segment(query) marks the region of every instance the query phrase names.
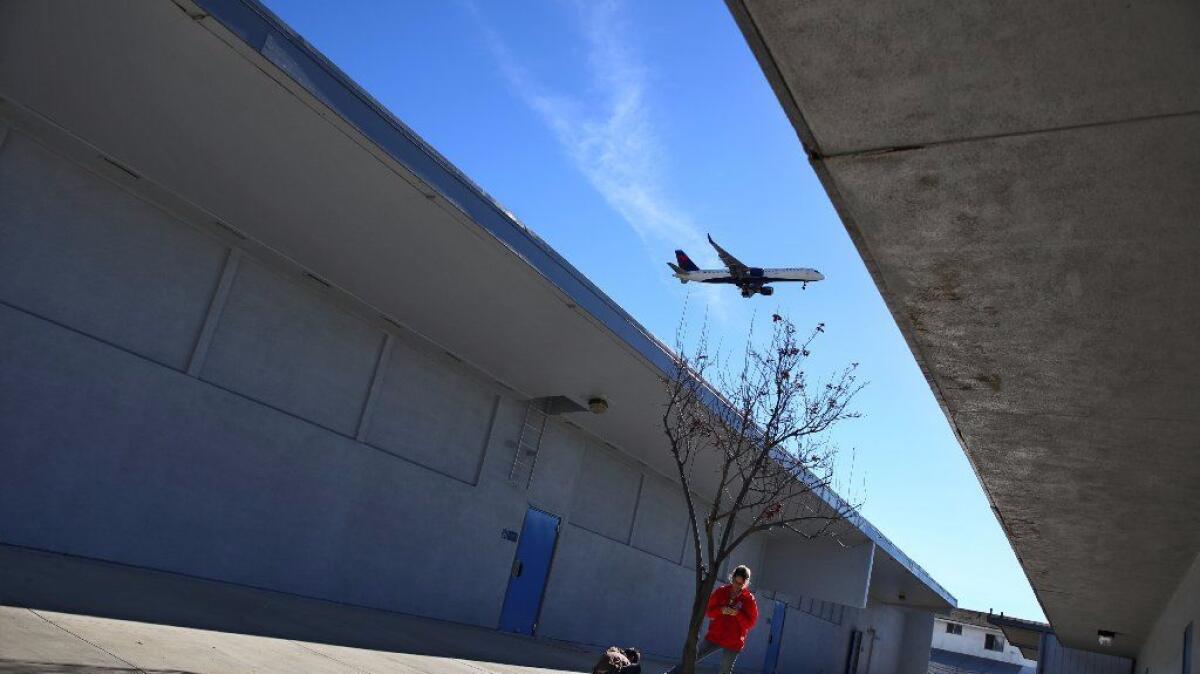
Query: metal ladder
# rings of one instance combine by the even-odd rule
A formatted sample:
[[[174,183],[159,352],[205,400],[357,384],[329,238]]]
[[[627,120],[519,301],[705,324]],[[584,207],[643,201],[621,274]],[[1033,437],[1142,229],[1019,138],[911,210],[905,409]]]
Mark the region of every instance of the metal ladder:
[[[508,480],[526,490],[531,484],[548,418],[545,399],[531,399],[527,405],[519,437],[516,446],[513,461]]]

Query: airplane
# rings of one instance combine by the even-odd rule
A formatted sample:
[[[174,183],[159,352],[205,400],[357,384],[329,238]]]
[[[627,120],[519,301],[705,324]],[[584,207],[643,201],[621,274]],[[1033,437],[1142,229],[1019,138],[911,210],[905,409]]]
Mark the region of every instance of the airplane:
[[[802,289],[806,288],[808,283],[819,281],[825,278],[819,271],[809,268],[777,268],[767,269],[747,266],[722,248],[708,234],[708,241],[716,251],[727,270],[701,270],[687,255],[683,250],[675,250],[677,263],[667,263],[681,283],[695,282],[736,285],[740,289],[742,298],[750,298],[756,293],[765,296],[772,296],[775,289],[765,284],[775,282],[802,282]]]

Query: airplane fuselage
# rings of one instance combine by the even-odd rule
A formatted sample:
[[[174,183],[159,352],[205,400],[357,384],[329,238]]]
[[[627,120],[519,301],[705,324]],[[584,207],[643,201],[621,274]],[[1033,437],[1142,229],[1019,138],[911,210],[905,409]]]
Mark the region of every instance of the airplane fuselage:
[[[826,277],[813,268],[762,268],[746,265],[723,249],[709,236],[708,241],[716,251],[726,269],[700,269],[681,248],[676,250],[676,263],[667,262],[674,275],[681,283],[695,282],[714,284],[730,284],[738,287],[743,297],[749,298],[756,294],[771,296],[775,290],[767,284],[778,282],[801,282],[805,288],[809,282],[821,281]]]
[[[739,284],[749,281],[754,281],[763,283],[780,282],[817,282],[825,278],[819,271],[809,268],[768,268],[762,269],[752,268],[745,276],[735,277],[727,270],[723,269],[719,270],[676,271],[672,275],[684,283],[691,282]]]

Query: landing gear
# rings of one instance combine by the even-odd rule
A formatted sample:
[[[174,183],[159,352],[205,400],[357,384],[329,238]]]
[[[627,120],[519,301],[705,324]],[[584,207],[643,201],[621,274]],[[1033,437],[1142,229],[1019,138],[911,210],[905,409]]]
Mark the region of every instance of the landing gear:
[[[806,290],[808,282],[806,281],[804,282],[802,282],[802,290]]]

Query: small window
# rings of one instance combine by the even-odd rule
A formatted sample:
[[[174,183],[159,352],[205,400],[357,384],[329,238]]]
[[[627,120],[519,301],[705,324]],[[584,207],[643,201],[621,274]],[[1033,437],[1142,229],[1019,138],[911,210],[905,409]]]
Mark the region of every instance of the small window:
[[[946,623],[945,627],[946,627],[945,631],[949,634],[960,635],[962,634],[962,627],[960,624],[950,623]]]
[[[989,650],[1003,652],[1005,644],[1003,637],[992,634],[985,634],[985,649]]]

